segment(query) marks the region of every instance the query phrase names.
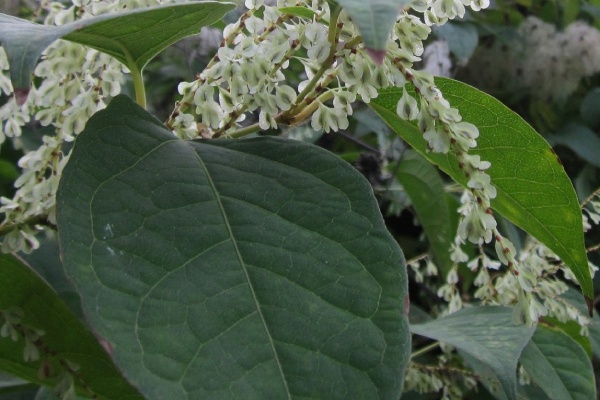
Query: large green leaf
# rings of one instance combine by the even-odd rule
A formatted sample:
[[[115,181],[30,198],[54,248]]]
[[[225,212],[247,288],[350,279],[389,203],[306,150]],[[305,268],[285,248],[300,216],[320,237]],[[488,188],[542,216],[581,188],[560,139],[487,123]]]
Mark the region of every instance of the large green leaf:
[[[421,223],[430,243],[431,249],[439,265],[446,271],[452,266],[449,251],[454,235],[451,228],[450,210],[445,197],[444,185],[439,173],[431,163],[414,151],[409,150],[404,153],[396,173],[397,178],[411,199],[413,207]]]
[[[412,0],[372,0],[368,1],[360,0],[334,0],[345,10],[359,30],[365,45],[368,49],[379,51],[385,50],[387,42],[400,10],[412,2]]]
[[[559,160],[546,141],[521,118],[493,97],[465,84],[445,78],[436,78],[436,84],[450,104],[459,110],[464,120],[478,126],[480,134],[477,147],[471,151],[492,164],[488,172],[498,192],[497,198],[492,201],[492,207],[515,224],[539,240],[556,253],[572,271],[578,280],[585,296],[589,299],[593,298],[593,288],[584,246],[581,211],[574,189]],[[399,118],[396,113],[396,105],[402,94],[402,89],[393,88],[380,91],[379,97],[371,101],[370,105],[391,128],[419,152],[462,185],[466,186],[467,179],[460,171],[455,157],[452,153],[442,154],[427,152],[427,146],[422,134],[416,126]]]
[[[41,339],[47,350],[46,354],[42,354],[56,374],[59,363],[67,361],[80,366],[77,373],[82,379],[77,382],[82,393],[89,395],[90,391],[82,389],[82,382],[100,399],[141,399],[140,395],[124,380],[112,363],[108,355],[92,334],[57,296],[49,286],[23,262],[12,255],[0,254],[0,310],[19,308],[24,314],[22,324],[45,332]],[[20,340],[15,342],[8,338],[0,338],[0,369],[30,381],[45,385],[52,384],[54,380],[52,376],[44,380],[40,376],[40,362],[25,362],[23,357],[24,341]]]
[[[566,334],[558,330],[539,325],[531,340],[523,350],[520,361],[523,366],[534,382],[543,389],[550,400],[596,400],[596,391],[594,373],[591,361],[582,347]]]
[[[499,385],[488,387],[497,398],[507,398],[511,400],[515,400],[517,383],[516,376],[517,362],[522,350],[530,339],[535,329],[521,325],[515,325],[512,321],[513,309],[505,307],[481,307],[464,308],[446,317],[423,324],[409,326],[412,333],[427,337],[453,346],[475,360],[477,365],[483,367],[486,371],[486,378],[492,378],[498,381]]]
[[[403,373],[411,346],[404,306],[407,296],[405,263],[399,247],[386,229],[368,182],[346,162],[316,146],[296,141],[273,138],[237,140],[182,141],[174,137],[159,121],[124,96],[118,96],[102,111],[93,116],[77,139],[57,192],[57,214],[61,249],[65,267],[82,297],[83,308],[93,327],[112,346],[115,362],[148,399],[219,398],[270,399],[292,398],[361,399],[397,399],[401,393]]]
[[[141,71],[147,62],[167,46],[187,36],[199,33],[201,27],[214,23],[236,6],[230,3],[207,1],[154,7],[113,14],[106,14],[73,22],[60,26],[49,26],[37,24],[5,14],[0,14],[0,41],[8,56],[12,82],[15,89],[29,89],[32,73],[39,58],[44,49],[57,39],[63,39],[89,46],[113,56],[132,70]]]

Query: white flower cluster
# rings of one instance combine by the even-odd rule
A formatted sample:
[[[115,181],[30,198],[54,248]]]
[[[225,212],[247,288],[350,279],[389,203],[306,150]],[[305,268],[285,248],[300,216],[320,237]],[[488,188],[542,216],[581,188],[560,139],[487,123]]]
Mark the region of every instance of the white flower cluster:
[[[22,172],[15,184],[17,191],[13,199],[0,197],[0,212],[5,215],[0,230],[4,236],[1,248],[3,252],[31,251],[40,246],[35,236],[44,226],[55,225],[55,195],[62,168],[66,163],[68,155],[63,154],[63,143],[72,141],[77,134],[81,132],[90,116],[105,106],[106,100],[120,92],[124,69],[120,63],[107,55],[67,41],[58,41],[51,45],[45,52],[34,73],[41,81],[38,87],[32,87],[24,103],[19,105],[15,98],[10,98],[0,109],[0,144],[8,137],[16,148],[22,148],[21,135],[25,125],[34,119],[44,126],[53,126],[55,135],[45,136],[40,147],[26,153],[19,163]],[[60,25],[82,18],[123,9],[167,3],[159,0],[130,0],[124,1],[74,0],[68,7],[58,2],[47,3],[45,7],[45,24]],[[9,67],[4,49],[0,47],[0,90],[7,95],[12,94],[12,87],[7,72]]]
[[[466,393],[477,387],[477,380],[474,374],[467,370],[459,369],[449,366],[449,361],[446,356],[441,356],[439,360],[439,365],[435,366],[423,365],[413,361],[408,366],[405,377],[405,384],[404,391],[407,392],[413,391],[419,393],[424,393],[439,392],[439,398],[442,400],[459,400],[463,399]]]
[[[531,15],[518,27],[519,40],[508,43],[499,41],[489,48],[480,48],[472,59],[466,73],[481,87],[491,91],[498,90],[522,91],[524,88],[536,98],[545,101],[561,102],[576,90],[582,79],[600,72],[600,30],[581,21],[570,24],[562,31],[558,31],[554,25],[548,24]]]
[[[448,0],[413,3],[413,9],[424,13],[423,20],[406,12],[401,12],[387,49],[387,55],[378,67],[360,47],[360,36],[344,12],[332,12],[325,1],[297,2],[279,0],[276,6],[265,5],[261,0],[247,0],[248,11],[235,23],[225,27],[223,44],[216,55],[196,81],[179,85],[183,97],[167,123],[180,136],[191,138],[201,134],[206,137],[239,136],[253,130],[276,128],[280,124],[296,125],[309,118],[314,129],[328,132],[347,128],[353,110],[351,104],[359,97],[364,103],[377,96],[377,89],[390,86],[403,87],[407,81],[414,85],[419,101],[404,89],[396,111],[404,119],[417,121],[432,151],[456,153],[473,193],[473,203],[464,209],[463,238],[489,241],[489,200],[496,194],[485,171],[490,164],[466,153],[477,144],[478,131],[474,126],[462,121],[458,111],[450,106],[436,87],[430,74],[412,69],[413,64],[423,53],[423,42],[430,33],[429,25],[464,15],[466,5],[476,9],[487,6],[486,2]],[[58,42],[49,48],[34,73],[42,80],[41,86],[32,90],[22,107],[12,99],[0,111],[6,135],[10,135],[18,145],[21,128],[33,116],[42,124],[56,127],[56,136],[46,138],[39,149],[27,155],[19,162],[24,171],[17,183],[18,191],[13,199],[2,198],[0,211],[6,214],[2,229],[15,228],[5,235],[3,251],[32,250],[38,246],[34,235],[38,221],[54,224],[54,196],[61,168],[66,158],[61,151],[64,142],[72,140],[92,114],[106,105],[104,100],[119,93],[123,70],[117,62],[95,51],[70,43]],[[116,4],[130,8],[158,4],[158,0],[130,0],[125,2],[88,0],[75,0],[69,8],[57,2],[47,5],[46,23],[60,25],[76,19],[115,10]],[[303,65],[306,78],[296,86],[288,85],[283,71],[293,63]],[[312,18],[300,17],[280,12],[280,6],[305,6],[314,13]],[[239,126],[249,114],[258,112],[258,123],[244,129]],[[0,65],[6,67],[5,56]]]
[[[576,305],[577,300],[569,296],[567,283],[557,275],[559,271],[564,278],[577,282],[572,273],[555,254],[535,239],[528,237],[524,247],[518,251],[518,275],[510,271],[501,269],[502,264],[508,262],[498,257],[503,262],[490,258],[483,245],[479,245],[479,252],[472,260],[456,245],[451,259],[455,264],[446,276],[446,283],[438,289],[437,295],[445,300],[447,306],[439,314],[444,315],[454,312],[463,307],[463,300],[472,301],[481,301],[482,304],[512,306],[515,323],[534,325],[541,317],[552,317],[564,323],[572,321],[579,325],[581,335],[587,336],[590,317],[582,311],[582,304]],[[458,398],[462,398],[460,385],[448,378],[455,364],[449,363],[449,355],[447,346],[441,345],[444,353],[438,356],[439,365],[435,367],[426,366],[411,362],[406,374],[405,389],[421,393],[438,392],[442,398],[452,398],[448,393],[458,393]],[[424,255],[408,262],[416,281],[430,287],[438,274],[438,267]],[[588,218],[587,230],[600,223],[600,188],[582,202],[583,217]],[[475,276],[473,284],[476,288],[473,294],[470,288],[466,290],[459,283],[457,263],[465,263]],[[528,376],[524,371],[518,371],[522,384],[526,384]],[[598,268],[589,262],[590,272],[593,277]],[[587,250],[591,251],[600,249],[600,243]],[[416,354],[433,347],[430,345],[418,350]],[[510,251],[513,257],[516,252],[512,243]],[[459,376],[465,377],[466,373]]]
[[[205,137],[236,136],[270,128],[277,128],[279,124],[295,125],[309,119],[313,129],[328,132],[347,128],[353,110],[351,104],[358,98],[367,103],[378,94],[376,90],[390,86],[402,87],[402,95],[397,105],[397,113],[403,119],[416,122],[423,133],[430,151],[444,153],[451,151],[456,155],[461,169],[468,178],[469,191],[463,199],[457,247],[466,240],[476,243],[489,243],[494,237],[500,244],[498,250],[505,263],[512,268],[515,263],[514,254],[506,251],[513,246],[508,240],[500,236],[496,229],[496,222],[490,210],[490,202],[497,194],[486,171],[491,164],[467,152],[475,146],[479,133],[476,127],[462,120],[457,109],[452,108],[435,85],[431,74],[413,69],[413,63],[419,61],[424,51],[423,42],[431,32],[430,26],[464,14],[464,4],[460,2],[437,1],[412,4],[414,10],[424,12],[423,20],[407,12],[401,12],[387,48],[387,56],[377,66],[365,51],[360,50],[358,33],[344,12],[339,15],[332,13],[327,2],[300,3],[279,0],[276,7],[248,0],[246,6],[250,9],[238,21],[225,29],[224,44],[196,81],[180,84],[179,89],[183,98],[167,123],[180,137],[191,138],[201,135]],[[288,85],[283,72],[293,62],[302,64],[306,78],[295,87]],[[279,11],[278,7],[305,5],[316,13],[311,19],[297,18]],[[257,123],[242,128],[238,126],[251,112],[259,112]],[[461,307],[458,296],[447,296],[453,298],[455,310]],[[476,9],[488,3],[468,3]],[[412,83],[414,91],[406,90],[406,82]],[[323,22],[329,20],[329,29]]]

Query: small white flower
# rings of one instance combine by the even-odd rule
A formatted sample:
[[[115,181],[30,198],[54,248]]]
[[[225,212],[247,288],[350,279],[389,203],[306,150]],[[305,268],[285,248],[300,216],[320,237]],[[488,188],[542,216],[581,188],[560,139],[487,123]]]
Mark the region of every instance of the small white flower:
[[[403,119],[409,121],[416,120],[419,115],[419,110],[417,102],[413,96],[408,95],[405,88],[403,88],[403,94],[398,102],[396,111],[399,116]]]

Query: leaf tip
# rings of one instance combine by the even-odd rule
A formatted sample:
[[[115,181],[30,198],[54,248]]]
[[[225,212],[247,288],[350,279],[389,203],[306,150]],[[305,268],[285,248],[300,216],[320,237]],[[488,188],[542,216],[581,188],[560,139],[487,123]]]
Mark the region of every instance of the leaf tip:
[[[367,48],[366,51],[377,65],[382,65],[384,59],[386,54],[386,50],[380,50],[369,48]]]
[[[16,88],[14,89],[14,93],[15,99],[18,105],[21,106],[24,104],[27,99],[30,90],[29,86],[28,88]]]
[[[590,317],[593,317],[594,304],[594,300],[591,298],[587,296],[584,296],[586,304],[587,304],[588,312]]]

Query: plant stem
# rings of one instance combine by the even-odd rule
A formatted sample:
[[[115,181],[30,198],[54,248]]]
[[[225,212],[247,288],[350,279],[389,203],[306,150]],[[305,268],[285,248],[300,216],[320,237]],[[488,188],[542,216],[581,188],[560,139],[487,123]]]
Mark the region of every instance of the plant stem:
[[[581,204],[581,208],[585,207],[595,196],[600,196],[600,188],[598,188],[587,197]]]
[[[136,99],[136,101],[142,108],[146,109],[146,101],[145,88],[142,74],[142,70],[140,69],[128,50],[120,43],[116,43],[121,49],[126,57],[127,63],[126,65],[130,72],[133,81]]]
[[[141,70],[140,71],[134,63],[129,66],[130,71],[133,81],[135,92],[136,98],[136,102],[142,107],[146,110],[146,100],[145,87]]]
[[[223,135],[223,137],[228,138],[238,138],[254,133],[259,132],[261,129],[258,123],[255,123],[227,134]]]
[[[333,63],[336,50],[338,29],[337,28],[337,21],[342,8],[338,6],[332,12],[330,20],[328,35],[328,40],[330,43],[330,51],[327,58],[315,75],[300,94],[298,96],[296,100],[296,104],[300,104],[315,87],[320,79],[330,67]]]
[[[292,121],[290,125],[294,126],[299,124],[307,118],[318,108],[319,104],[324,102],[332,98],[333,94],[330,90],[321,95],[311,103],[302,107],[296,107],[296,112],[294,116],[292,116]]]
[[[419,356],[437,348],[440,344],[441,343],[436,341],[436,342],[430,344],[417,350],[411,354],[411,360]]]

